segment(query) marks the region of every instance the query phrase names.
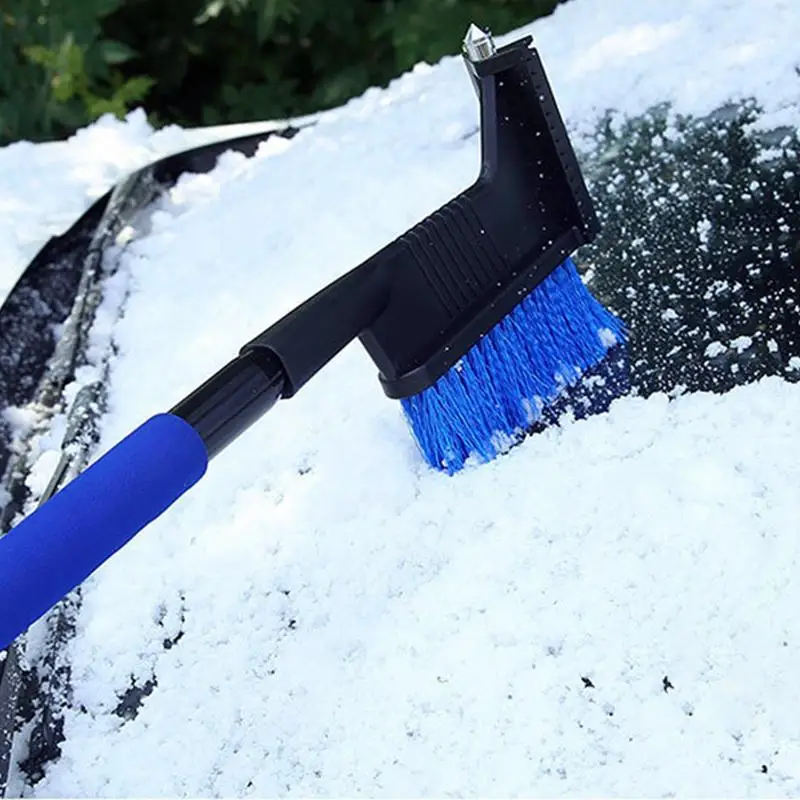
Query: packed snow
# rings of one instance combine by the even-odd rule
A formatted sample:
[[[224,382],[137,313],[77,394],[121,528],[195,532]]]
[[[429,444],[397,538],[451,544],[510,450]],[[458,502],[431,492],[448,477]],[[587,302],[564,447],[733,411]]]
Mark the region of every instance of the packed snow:
[[[17,142],[0,150],[0,304],[4,300],[23,270],[48,238],[65,232],[92,202],[102,196],[119,180],[131,172],[167,155],[217,140],[272,127],[276,124],[242,125],[186,130],[171,125],[156,132],[150,128],[143,110],[136,110],[123,123],[108,115],[92,126],[81,130],[68,140],[35,145],[29,142]]]
[[[215,459],[201,483],[88,581],[76,636],[69,646],[75,693],[60,759],[32,789],[15,776],[15,790],[36,796],[228,796],[795,795],[800,793],[800,631],[798,627],[800,546],[800,388],[774,377],[724,394],[620,399],[607,414],[534,436],[501,459],[448,477],[424,466],[396,402],[385,399],[368,356],[356,344]],[[170,407],[235,354],[240,345],[330,280],[354,266],[467,185],[478,171],[477,102],[458,58],[419,67],[386,90],[371,90],[289,142],[271,140],[251,159],[229,153],[209,175],[185,176],[153,212],[149,234],[131,243],[111,281],[93,338],[96,357],[115,347],[101,452],[149,416]],[[764,107],[761,124],[800,125],[800,7],[793,1],[572,0],[532,28],[568,126],[583,149],[607,108],[633,115],[666,100],[680,113],[704,114],[748,95]],[[125,123],[102,122],[63,144],[0,149],[0,194],[11,216],[2,222],[0,269],[19,270],[41,242],[122,173],[182,144],[180,131],[154,135],[138,115]],[[114,712],[133,684],[150,689],[134,720]],[[44,451],[31,483],[40,491],[56,454]],[[112,131],[113,148],[87,147],[88,138]]]

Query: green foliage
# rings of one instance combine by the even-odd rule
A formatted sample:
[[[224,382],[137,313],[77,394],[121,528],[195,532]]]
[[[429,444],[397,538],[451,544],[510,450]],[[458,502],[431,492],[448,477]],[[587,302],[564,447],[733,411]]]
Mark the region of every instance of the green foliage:
[[[470,20],[502,33],[551,11],[560,0],[349,0],[337,4],[325,0],[3,0],[0,21],[0,142],[23,138],[40,139],[63,135],[107,112],[119,115],[142,103],[155,123],[194,125],[286,117],[338,105],[372,85],[382,85],[420,61],[435,62],[445,54],[458,52],[460,38]]]
[[[0,43],[0,141],[24,137],[43,138],[62,134],[107,112],[122,114],[134,104],[143,100],[154,80],[140,75],[125,75],[122,66],[137,54],[125,43],[105,38],[102,23],[122,5],[121,0],[7,0],[3,7]]]

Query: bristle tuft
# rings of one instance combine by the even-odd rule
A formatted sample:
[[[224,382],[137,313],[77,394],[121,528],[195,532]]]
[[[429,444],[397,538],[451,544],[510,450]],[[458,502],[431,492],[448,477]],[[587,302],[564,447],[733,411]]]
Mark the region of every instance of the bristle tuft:
[[[486,462],[511,447],[532,430],[549,425],[569,410],[578,418],[605,411],[612,400],[628,390],[625,350],[626,332],[623,323],[600,304],[585,287],[572,260],[568,259],[474,346],[465,356],[430,388],[401,402],[422,453],[430,464],[451,474],[461,469],[470,456]]]

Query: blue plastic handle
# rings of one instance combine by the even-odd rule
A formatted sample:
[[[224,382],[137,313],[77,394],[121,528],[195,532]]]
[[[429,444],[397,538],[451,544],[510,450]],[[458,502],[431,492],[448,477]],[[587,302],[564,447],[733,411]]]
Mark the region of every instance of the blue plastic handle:
[[[206,448],[199,434],[181,418],[170,414],[160,414],[147,421],[0,539],[0,649],[4,648],[85,579],[138,532],[163,512],[204,475],[208,461]]]

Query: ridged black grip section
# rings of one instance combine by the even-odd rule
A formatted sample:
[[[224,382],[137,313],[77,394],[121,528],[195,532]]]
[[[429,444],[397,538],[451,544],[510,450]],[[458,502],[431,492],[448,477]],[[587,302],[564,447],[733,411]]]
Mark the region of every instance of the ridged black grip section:
[[[481,300],[488,289],[504,277],[507,271],[503,258],[467,200],[459,197],[423,221],[403,236],[400,241],[407,245],[417,267],[440,302],[450,321]]]

